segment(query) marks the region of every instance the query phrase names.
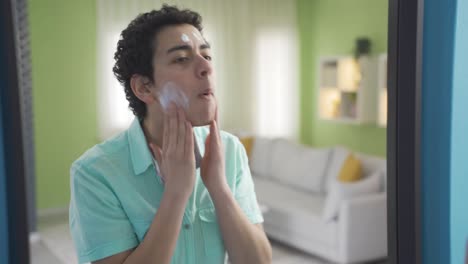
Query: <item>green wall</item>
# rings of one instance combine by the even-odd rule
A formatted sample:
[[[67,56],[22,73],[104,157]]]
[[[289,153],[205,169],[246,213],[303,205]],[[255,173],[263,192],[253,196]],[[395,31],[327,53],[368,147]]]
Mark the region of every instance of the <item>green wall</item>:
[[[96,100],[96,5],[94,0],[66,1],[43,0],[39,1],[29,0],[29,6],[32,60],[33,93],[36,159],[36,178],[37,205],[38,209],[68,206],[70,196],[69,187],[69,169],[72,162],[88,148],[95,144],[97,139]]]
[[[71,163],[88,148],[97,143],[96,78],[96,5],[94,0],[70,1],[57,1],[49,0],[35,1],[29,0],[31,43],[33,71],[33,98],[35,122],[37,208],[41,209],[67,206],[69,201],[69,168]],[[319,55],[327,55],[351,53],[357,36],[364,35],[369,36],[373,43],[374,52],[382,52],[386,50],[387,22],[387,1],[381,0],[298,0],[299,26],[301,37],[301,136],[303,143],[318,146],[341,144],[356,150],[384,156],[386,140],[385,129],[369,125],[364,126],[346,125],[316,120],[315,85],[315,65]]]
[[[316,64],[320,56],[353,54],[356,38],[363,36],[369,37],[372,43],[372,50],[373,54],[385,53],[387,49],[387,42],[388,0],[298,0],[299,31],[300,35],[301,81],[301,139],[303,143],[315,146],[321,146],[342,145],[356,151],[382,156],[386,156],[386,129],[373,125],[352,125],[320,120],[317,119],[316,88]]]

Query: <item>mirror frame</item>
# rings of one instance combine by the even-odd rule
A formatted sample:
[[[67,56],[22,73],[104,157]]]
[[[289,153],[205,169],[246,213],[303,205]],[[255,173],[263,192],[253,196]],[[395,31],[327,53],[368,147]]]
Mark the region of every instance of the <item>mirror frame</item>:
[[[8,263],[30,263],[29,238],[29,231],[27,209],[26,177],[24,163],[22,124],[21,97],[20,82],[18,74],[18,64],[21,60],[17,56],[17,36],[15,20],[15,12],[14,8],[27,8],[25,1],[5,0],[7,1],[0,1],[0,38],[2,42],[0,45],[0,64],[0,99],[2,130],[3,141],[3,146],[0,146],[0,151],[3,151],[4,169],[1,173],[5,173],[0,178],[4,183],[6,187],[4,197],[6,200],[6,223],[8,232],[7,240],[1,244],[7,246],[7,258]],[[0,260],[1,264],[5,260],[3,255]]]
[[[389,0],[388,53],[388,115],[387,138],[387,186],[388,248],[388,263],[421,263],[421,200],[420,196],[421,186],[420,165],[421,157],[420,153],[421,131],[421,104],[422,56],[423,0]]]
[[[421,123],[421,89],[423,0],[389,0],[388,34],[388,107],[387,142],[387,196],[388,238],[388,263],[421,263],[421,238],[420,223],[421,219],[420,184],[420,145]],[[0,3],[0,37],[6,40],[0,47],[0,53],[7,58],[2,64],[6,64],[6,85],[1,87],[1,104],[3,128],[6,174],[7,191],[6,195],[7,199],[8,226],[9,234],[7,242],[10,262],[15,263],[29,263],[29,237],[27,220],[26,181],[23,163],[21,115],[19,102],[20,98],[15,41],[15,30],[13,20],[12,0],[7,0]],[[26,4],[20,8],[27,8]]]

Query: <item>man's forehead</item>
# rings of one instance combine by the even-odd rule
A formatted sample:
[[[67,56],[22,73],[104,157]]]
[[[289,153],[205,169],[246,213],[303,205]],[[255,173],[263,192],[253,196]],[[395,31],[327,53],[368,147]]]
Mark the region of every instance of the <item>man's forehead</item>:
[[[198,29],[191,25],[187,24],[181,25],[171,25],[166,27],[160,31],[157,35],[157,45],[158,51],[163,51],[168,49],[175,45],[188,44],[193,44],[198,45],[205,44],[206,42],[201,34]]]
[[[186,33],[194,31],[199,32],[197,28],[192,25],[188,24],[182,24],[178,25],[169,25],[164,27],[160,32],[168,36],[175,36],[179,35],[183,33]]]

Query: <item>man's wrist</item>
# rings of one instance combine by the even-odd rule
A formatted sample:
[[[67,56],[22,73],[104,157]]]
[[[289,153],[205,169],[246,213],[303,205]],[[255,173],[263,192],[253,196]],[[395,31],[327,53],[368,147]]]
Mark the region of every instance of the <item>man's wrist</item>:
[[[163,195],[168,197],[168,199],[174,202],[181,202],[186,203],[190,196],[190,194],[186,193],[185,192],[178,189],[166,188]]]
[[[232,195],[231,190],[227,184],[225,182],[224,184],[214,185],[214,186],[209,188],[207,187],[209,193],[212,198],[214,199],[217,197],[225,195],[230,195],[231,193]]]

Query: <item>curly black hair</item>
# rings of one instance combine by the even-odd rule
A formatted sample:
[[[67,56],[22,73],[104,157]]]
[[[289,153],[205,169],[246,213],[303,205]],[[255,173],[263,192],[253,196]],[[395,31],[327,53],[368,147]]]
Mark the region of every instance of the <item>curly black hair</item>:
[[[122,31],[120,39],[117,45],[117,49],[114,55],[115,63],[113,70],[114,74],[120,83],[123,85],[127,100],[129,101],[129,107],[138,119],[141,120],[146,116],[146,107],[145,103],[138,99],[132,91],[130,83],[131,78],[134,74],[138,74],[147,77],[153,82],[153,69],[152,60],[154,55],[157,35],[164,27],[172,25],[189,24],[193,26],[202,32],[202,18],[198,13],[187,9],[180,9],[176,6],[171,6],[164,4],[160,10],[153,10],[149,12],[140,14]]]

